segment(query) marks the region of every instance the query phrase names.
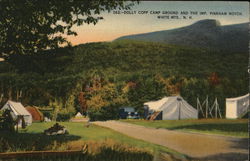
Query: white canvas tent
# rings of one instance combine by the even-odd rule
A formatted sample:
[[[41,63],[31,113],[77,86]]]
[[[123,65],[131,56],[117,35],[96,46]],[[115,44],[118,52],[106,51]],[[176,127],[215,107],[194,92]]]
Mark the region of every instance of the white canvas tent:
[[[165,97],[157,101],[153,101],[144,103],[144,106],[148,107],[149,113],[149,114],[153,114],[155,112],[162,112],[162,120],[169,120],[188,119],[192,119],[190,118],[197,119],[198,117],[198,111],[185,101],[182,97],[178,96],[172,96],[170,97]]]
[[[245,114],[245,113],[249,111],[249,98],[250,98],[249,94],[246,94],[246,95],[234,98],[226,98],[226,118],[232,119],[241,118],[241,116]]]
[[[15,121],[18,117],[19,116],[23,116],[24,118],[25,124],[27,125],[31,125],[32,123],[32,116],[24,107],[20,102],[14,102],[9,100],[2,108],[1,110],[9,109],[11,111],[11,115]],[[21,119],[18,124],[18,126],[21,126]]]
[[[74,116],[77,117],[83,117],[83,115],[79,112]]]

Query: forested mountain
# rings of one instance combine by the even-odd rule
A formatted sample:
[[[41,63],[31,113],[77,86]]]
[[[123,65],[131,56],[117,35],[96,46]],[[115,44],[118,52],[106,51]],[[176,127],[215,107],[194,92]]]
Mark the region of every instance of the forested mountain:
[[[20,101],[26,105],[36,105],[42,107],[49,107],[54,109],[55,113],[73,113],[76,111],[97,110],[101,110],[107,107],[134,106],[141,110],[143,102],[158,99],[166,95],[172,95],[181,94],[190,103],[196,107],[196,97],[204,98],[208,95],[211,98],[218,98],[221,106],[224,108],[224,102],[226,97],[232,97],[242,95],[247,93],[248,83],[247,68],[248,54],[240,52],[233,53],[221,52],[211,50],[172,45],[161,43],[134,41],[122,40],[120,41],[84,44],[75,47],[52,50],[45,51],[36,55],[13,55],[4,61],[0,62],[0,91],[3,95],[2,104],[8,99]]]
[[[204,48],[216,49],[220,51],[235,52],[248,52],[248,46],[249,38],[248,34],[249,27],[249,23],[237,24],[231,25],[221,26],[219,21],[211,19],[202,20],[195,23],[189,26],[184,27],[175,29],[140,34],[124,36],[117,39],[118,40],[130,39],[131,40],[137,40],[153,42],[159,42],[178,45],[195,47]]]

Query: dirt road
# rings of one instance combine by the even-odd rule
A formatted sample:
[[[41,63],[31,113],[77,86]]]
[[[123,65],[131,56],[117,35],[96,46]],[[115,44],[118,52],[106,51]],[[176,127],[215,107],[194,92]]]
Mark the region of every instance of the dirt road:
[[[227,137],[215,135],[210,135],[193,133],[176,131],[172,130],[162,129],[149,128],[137,125],[115,121],[106,121],[104,122],[94,122],[94,124],[105,127],[110,128],[114,130],[129,136],[152,143],[161,145],[169,148],[194,158],[199,158],[203,160],[221,160],[219,161],[225,160],[229,161],[230,160],[235,160],[240,161],[247,160],[248,156],[248,139],[243,139],[231,137]]]

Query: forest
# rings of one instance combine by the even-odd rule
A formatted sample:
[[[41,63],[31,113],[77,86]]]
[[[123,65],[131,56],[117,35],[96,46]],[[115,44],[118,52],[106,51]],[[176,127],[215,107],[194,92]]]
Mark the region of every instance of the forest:
[[[14,101],[18,101],[25,105],[31,105],[38,106],[41,111],[45,111],[46,115],[55,120],[58,118],[68,118],[74,115],[78,111],[89,115],[98,120],[113,119],[117,118],[117,110],[122,106],[131,106],[136,108],[139,112],[143,113],[143,103],[147,101],[157,100],[165,96],[180,95],[196,108],[196,98],[199,97],[203,101],[207,96],[212,100],[217,98],[223,114],[225,111],[225,98],[243,95],[248,92],[248,76],[247,72],[248,54],[240,52],[231,53],[209,49],[193,48],[186,46],[179,46],[153,42],[148,42],[129,40],[118,40],[111,42],[88,43],[72,47],[67,47],[50,50],[46,50],[33,54],[19,55],[21,54],[13,54],[0,63],[0,84],[1,106],[9,99]]]

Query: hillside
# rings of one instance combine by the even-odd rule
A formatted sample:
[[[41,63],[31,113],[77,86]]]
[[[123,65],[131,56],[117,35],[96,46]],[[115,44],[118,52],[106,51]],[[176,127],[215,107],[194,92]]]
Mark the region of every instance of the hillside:
[[[248,23],[229,25],[225,26],[221,26],[219,21],[211,19],[202,20],[195,23],[189,26],[187,26],[170,30],[166,30],[160,31],[141,34],[131,35],[120,37],[115,40],[125,40],[123,39],[137,40],[153,42],[160,42],[170,44],[186,46],[203,48],[207,48],[221,51],[232,52],[230,53],[237,52],[248,52],[248,45],[249,39],[248,34]]]
[[[133,41],[117,41],[110,43],[96,43],[76,46],[75,53],[74,66],[76,65],[78,69],[84,70],[99,69],[106,72],[111,69],[117,71],[117,76],[121,72],[126,72],[130,75],[137,72],[140,73],[145,70],[145,74],[151,73],[154,74],[160,73],[168,76],[173,75],[177,75],[189,77],[205,77],[212,72],[217,72],[219,75],[227,77],[242,77],[247,69],[247,59],[248,55],[244,53],[235,53],[229,56],[228,56],[226,52],[218,52],[211,50],[209,50],[172,45],[160,43]],[[73,70],[77,72],[77,69]]]
[[[84,44],[74,47],[48,51],[35,55],[18,55],[10,57],[7,61],[0,62],[0,90],[3,95],[3,104],[9,97],[13,100],[21,100],[24,104],[42,106],[49,106],[54,109],[59,107],[63,109],[60,112],[78,111],[87,105],[90,108],[99,109],[103,107],[127,105],[134,106],[138,108],[142,107],[143,102],[157,99],[163,96],[179,93],[192,104],[196,106],[196,98],[209,96],[211,98],[218,97],[221,106],[224,107],[224,98],[246,94],[248,85],[247,65],[248,55],[243,53],[236,53],[228,54],[225,52],[216,52],[213,50],[209,50],[172,45],[161,43],[121,40],[109,43],[96,43]]]

